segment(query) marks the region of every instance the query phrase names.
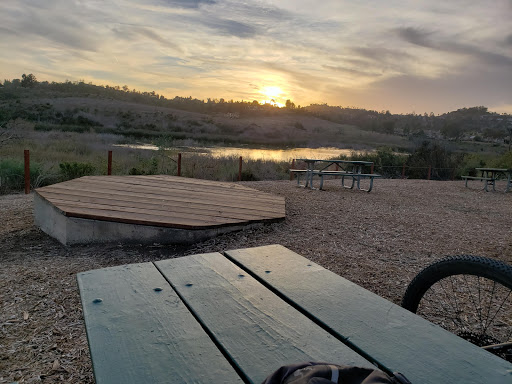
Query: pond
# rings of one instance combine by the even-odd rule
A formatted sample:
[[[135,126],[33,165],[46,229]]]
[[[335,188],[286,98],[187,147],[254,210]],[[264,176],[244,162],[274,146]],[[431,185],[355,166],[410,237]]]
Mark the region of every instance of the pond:
[[[273,161],[277,162],[288,161],[299,158],[321,158],[321,159],[338,157],[342,155],[349,156],[354,153],[358,153],[369,152],[349,149],[342,149],[331,147],[309,148],[277,149],[261,149],[233,147],[177,147],[168,149],[185,154],[190,153],[211,156],[215,158],[228,157],[237,157],[241,156],[245,159]],[[135,145],[129,144],[117,145],[119,146],[137,149],[152,150],[158,150],[158,147],[150,144],[141,144]]]

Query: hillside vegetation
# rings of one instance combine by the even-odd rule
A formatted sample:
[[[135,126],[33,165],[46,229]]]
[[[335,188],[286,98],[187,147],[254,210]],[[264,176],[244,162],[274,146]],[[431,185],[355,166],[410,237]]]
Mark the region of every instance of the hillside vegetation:
[[[323,105],[297,106],[289,99],[283,108],[251,101],[202,100],[180,97],[168,99],[153,92],[141,92],[124,87],[99,86],[82,82],[40,82],[31,74],[18,79],[4,81],[0,86],[0,192],[19,189],[23,180],[23,149],[31,149],[32,183],[34,187],[88,174],[106,174],[106,152],[118,144],[152,143],[161,149],[155,152],[116,147],[113,172],[119,174],[134,174],[177,173],[176,157],[179,147],[224,146],[238,146],[280,148],[315,147],[325,146],[359,150],[356,158],[374,161],[380,172],[389,177],[399,177],[403,163],[411,166],[408,177],[425,177],[424,168],[434,167],[432,177],[442,179],[455,177],[463,173],[470,173],[475,166],[490,165],[512,167],[509,163],[512,131],[512,116],[490,112],[484,107],[465,108],[442,115],[393,114],[389,112]],[[184,176],[228,180],[236,180],[238,169],[234,159],[214,160],[191,156],[183,166]],[[248,180],[286,178],[289,164],[245,161],[243,179]]]

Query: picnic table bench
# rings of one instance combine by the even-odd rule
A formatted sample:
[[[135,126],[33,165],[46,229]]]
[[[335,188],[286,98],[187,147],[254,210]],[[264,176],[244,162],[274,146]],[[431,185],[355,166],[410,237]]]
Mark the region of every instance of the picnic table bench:
[[[309,187],[313,190],[313,176],[320,176],[320,181],[319,190],[323,189],[324,177],[327,176],[341,176],[341,185],[345,188],[353,189],[355,185],[358,190],[369,192],[373,189],[373,182],[375,178],[380,178],[381,175],[370,173],[363,173],[363,166],[373,166],[373,162],[360,161],[340,160],[303,159],[297,159],[306,163],[308,169],[290,169],[289,172],[297,176],[297,184],[300,186]],[[370,179],[369,188],[361,188],[361,180]],[[345,177],[353,179],[350,186],[345,186]],[[328,169],[332,165],[344,168],[341,170],[332,170]],[[303,174],[306,180],[304,185],[300,185],[300,178]],[[314,169],[315,164],[322,164],[321,169]]]
[[[510,383],[512,379],[512,364],[505,361],[345,279],[280,245],[268,246],[196,255],[160,261],[119,266],[79,273],[78,280],[95,379],[98,384],[111,383],[260,383],[280,366],[306,361],[323,361],[336,364],[355,365],[372,368],[376,366],[388,373],[400,372],[413,383]]]

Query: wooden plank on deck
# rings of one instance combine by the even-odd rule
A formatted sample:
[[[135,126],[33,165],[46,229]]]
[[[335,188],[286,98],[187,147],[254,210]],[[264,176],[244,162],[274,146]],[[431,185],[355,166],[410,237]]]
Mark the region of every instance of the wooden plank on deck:
[[[121,383],[126,384],[155,383],[243,383],[235,371],[187,309],[167,282],[152,263],[141,263],[86,272],[77,274],[92,361],[97,384]],[[161,292],[154,289],[161,288]]]
[[[62,183],[37,189],[37,193],[69,217],[125,223],[139,225],[147,225],[186,229],[202,229],[280,220],[285,218],[285,205],[284,198],[237,185],[203,180],[199,182],[187,180],[181,177],[161,176],[157,177],[135,176],[91,176],[72,180]]]
[[[272,245],[246,249],[227,251],[226,256],[234,261],[273,289],[279,291],[292,303],[320,323],[330,328],[335,333],[369,355],[382,366],[386,367],[390,372],[397,371],[402,373],[413,383],[435,384],[444,383],[504,384],[512,382],[512,364],[505,361],[431,323],[331,272],[280,245]]]
[[[91,188],[87,185],[83,186],[75,186],[64,183],[50,186],[37,189],[37,192],[44,196],[48,193],[57,194],[61,193],[73,196],[94,196],[99,202],[104,198],[111,198],[133,202],[137,201],[142,202],[161,202],[175,205],[186,206],[197,208],[206,207],[217,208],[240,209],[246,212],[260,212],[267,214],[284,212],[284,199],[279,203],[257,202],[250,199],[220,198],[216,196],[203,197],[199,198],[188,193],[168,191],[157,194],[150,193],[147,191],[131,192],[122,190],[106,188]]]
[[[250,190],[246,188],[241,190],[216,184],[227,184],[211,181],[207,184],[198,186],[183,183],[181,178],[178,178],[172,183],[165,185],[157,181],[145,180],[141,178],[134,178],[129,176],[119,177],[110,176],[108,177],[98,177],[94,179],[78,178],[66,183],[72,183],[76,185],[85,185],[97,187],[100,191],[104,187],[115,190],[130,191],[148,191],[151,193],[157,193],[164,194],[170,191],[193,193],[198,196],[212,195],[217,196],[222,196],[226,195],[244,199],[250,196],[254,201],[273,202],[278,202],[282,200],[282,197],[276,196],[256,190]]]
[[[254,210],[249,212],[241,208],[219,207],[213,207],[208,205],[192,204],[185,205],[160,201],[156,199],[139,199],[127,200],[122,194],[118,197],[113,197],[105,194],[105,197],[96,195],[91,197],[90,194],[82,192],[77,194],[73,194],[62,190],[55,192],[46,190],[43,193],[46,198],[56,202],[79,204],[91,204],[98,207],[106,205],[112,207],[121,207],[145,209],[148,213],[155,212],[164,213],[170,211],[177,213],[190,213],[193,207],[192,213],[197,216],[206,217],[210,216],[217,217],[227,217],[241,219],[264,219],[276,216],[269,213],[259,212]]]
[[[342,364],[365,366],[374,368],[371,364],[297,311],[219,253],[212,253],[154,262],[157,267],[173,286],[186,304],[212,336],[226,351],[240,369],[252,383],[261,383],[265,377],[282,365],[306,361],[324,361]]]

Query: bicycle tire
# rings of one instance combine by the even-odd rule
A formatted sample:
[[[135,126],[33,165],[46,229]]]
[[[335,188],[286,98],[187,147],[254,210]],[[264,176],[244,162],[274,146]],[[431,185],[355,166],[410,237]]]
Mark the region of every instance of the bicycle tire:
[[[434,263],[424,269],[411,281],[403,297],[401,306],[416,314],[422,300],[429,301],[430,307],[425,304],[427,316],[421,315],[473,343],[482,346],[499,342],[505,342],[511,340],[502,340],[493,333],[493,329],[488,322],[492,304],[496,307],[497,303],[493,303],[491,298],[486,320],[482,321],[483,304],[480,300],[480,286],[478,286],[478,298],[472,296],[473,286],[468,285],[468,292],[459,303],[460,307],[457,307],[457,297],[454,301],[455,305],[450,304],[449,295],[457,296],[459,291],[464,291],[460,288],[469,277],[473,284],[484,282],[490,287],[492,283],[493,294],[497,285],[503,292],[505,311],[510,311],[512,299],[512,266],[502,262],[485,257],[469,255],[459,255],[445,258]],[[463,326],[459,324],[461,329],[455,330],[457,322],[463,323],[462,319],[468,320],[468,315],[463,311],[471,307],[467,295],[471,296],[475,309],[470,314],[475,325],[477,316],[475,311],[479,311],[481,324],[479,328],[469,329],[469,321]],[[508,360],[511,358],[512,351],[508,350],[503,354],[495,353]],[[433,288],[444,283],[449,287],[435,292]],[[501,333],[508,335],[503,338],[510,338],[511,330],[503,332],[503,325],[499,324],[502,328]],[[444,297],[439,299],[441,305],[436,306],[436,295]],[[492,318],[491,323],[502,308],[502,304]],[[442,312],[446,312],[446,321],[441,321],[443,314]],[[447,317],[451,309],[452,319]],[[449,292],[450,288],[450,280],[453,291]],[[432,318],[428,317],[430,308]],[[510,322],[507,327],[512,328]]]
[[[402,301],[402,306],[415,314],[419,303],[427,290],[436,282],[446,277],[453,275],[464,274],[478,276],[490,279],[512,290],[512,266],[500,261],[484,257],[468,255],[461,255],[444,258],[430,265],[421,271],[411,282],[407,288]]]

